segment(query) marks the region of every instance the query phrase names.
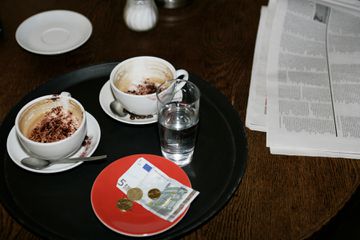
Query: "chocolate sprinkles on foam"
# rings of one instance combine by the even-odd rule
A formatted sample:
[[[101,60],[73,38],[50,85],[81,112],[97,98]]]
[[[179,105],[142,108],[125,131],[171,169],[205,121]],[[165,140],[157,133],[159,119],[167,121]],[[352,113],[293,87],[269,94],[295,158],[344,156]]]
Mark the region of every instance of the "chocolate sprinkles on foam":
[[[80,123],[76,117],[74,117],[72,112],[65,110],[62,106],[58,106],[53,108],[47,112],[45,114],[41,121],[40,121],[30,133],[29,138],[34,141],[44,143],[49,143],[58,141],[66,138],[72,135],[79,127]]]

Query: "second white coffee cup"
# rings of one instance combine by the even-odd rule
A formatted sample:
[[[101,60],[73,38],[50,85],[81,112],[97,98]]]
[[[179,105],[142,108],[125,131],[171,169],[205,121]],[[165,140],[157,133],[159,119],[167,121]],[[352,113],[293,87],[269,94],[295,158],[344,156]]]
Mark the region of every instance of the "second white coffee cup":
[[[151,115],[157,113],[157,106],[156,91],[159,86],[166,81],[179,78],[181,75],[184,80],[188,80],[188,72],[183,69],[176,70],[172,64],[165,60],[157,57],[147,56],[141,56],[128,59],[115,66],[110,75],[110,84],[113,95],[123,106],[129,112],[139,115]],[[164,95],[173,88],[169,88],[164,89]]]

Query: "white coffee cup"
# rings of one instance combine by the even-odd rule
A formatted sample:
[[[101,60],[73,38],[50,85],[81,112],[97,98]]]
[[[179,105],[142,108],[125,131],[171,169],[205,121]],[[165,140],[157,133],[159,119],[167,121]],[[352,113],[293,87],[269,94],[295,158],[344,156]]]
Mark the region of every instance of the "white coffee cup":
[[[71,97],[69,93],[64,92],[59,95],[47,95],[35,99],[26,104],[18,113],[15,120],[15,127],[16,133],[21,144],[28,153],[29,155],[45,159],[54,160],[69,156],[78,150],[81,146],[86,135],[86,113],[80,102]],[[49,142],[45,142],[38,140],[31,139],[32,134],[34,134],[34,128],[39,125],[42,119],[46,118],[45,114],[51,111],[55,112],[55,109],[63,109],[65,114],[69,113],[69,115],[65,115],[72,119],[71,122],[63,120],[73,127],[73,123],[76,122],[77,128],[72,134],[60,140]],[[47,126],[54,124],[54,118],[50,119]],[[57,114],[52,113],[54,117]],[[51,117],[47,117],[48,120]]]
[[[138,95],[141,88],[140,86],[146,86],[145,82],[152,84],[156,87],[169,80],[176,79],[183,75],[183,79],[188,80],[188,72],[182,69],[176,70],[172,64],[165,60],[157,57],[147,56],[141,56],[128,59],[115,66],[110,75],[110,84],[113,95],[123,106],[129,112],[139,115],[151,115],[157,113],[157,104],[156,91],[142,95]],[[162,90],[166,93],[166,91],[170,91],[170,88]]]

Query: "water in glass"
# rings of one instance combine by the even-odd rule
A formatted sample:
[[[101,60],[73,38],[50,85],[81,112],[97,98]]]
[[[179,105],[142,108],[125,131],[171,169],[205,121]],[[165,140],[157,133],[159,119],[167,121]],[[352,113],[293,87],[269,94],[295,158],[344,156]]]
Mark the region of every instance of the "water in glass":
[[[159,130],[161,146],[161,150],[164,157],[171,160],[181,167],[191,162],[194,150],[198,121],[198,117],[196,112],[190,105],[178,103],[172,103],[167,105],[161,110],[161,114],[159,114]]]

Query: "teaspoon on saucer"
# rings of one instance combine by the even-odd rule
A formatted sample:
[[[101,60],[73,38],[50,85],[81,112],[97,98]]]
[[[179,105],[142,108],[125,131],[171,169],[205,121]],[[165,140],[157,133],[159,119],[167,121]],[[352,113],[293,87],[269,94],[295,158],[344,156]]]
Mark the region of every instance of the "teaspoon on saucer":
[[[41,159],[33,157],[29,157],[23,158],[20,162],[25,166],[33,169],[40,170],[50,166],[51,165],[59,163],[75,163],[81,161],[92,161],[99,160],[103,159],[107,157],[107,155],[100,155],[102,156],[85,157],[71,158],[67,158],[55,160],[51,160]]]
[[[112,112],[116,115],[120,117],[124,117],[128,114],[124,111],[124,109],[122,105],[118,100],[115,100],[110,103],[110,108]]]

